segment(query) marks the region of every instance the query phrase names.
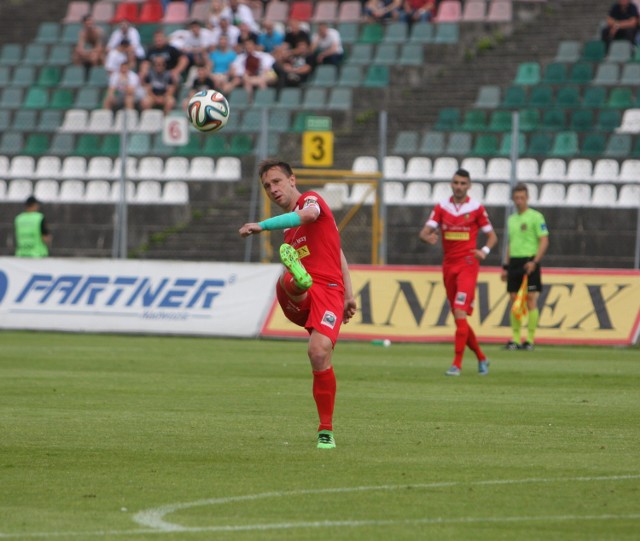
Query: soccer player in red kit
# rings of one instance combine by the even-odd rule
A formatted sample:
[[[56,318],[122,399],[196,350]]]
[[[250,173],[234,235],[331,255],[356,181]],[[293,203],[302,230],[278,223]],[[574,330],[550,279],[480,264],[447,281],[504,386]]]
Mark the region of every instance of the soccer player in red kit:
[[[437,243],[437,229],[441,230],[444,255],[443,268],[443,278],[448,301],[452,310],[456,327],[453,364],[445,374],[449,376],[459,376],[462,368],[462,362],[465,346],[469,347],[475,353],[478,360],[478,372],[482,375],[488,375],[488,361],[481,349],[474,332],[467,320],[467,316],[472,314],[478,273],[480,262],[486,258],[497,242],[497,238],[484,207],[477,201],[469,197],[467,193],[471,186],[470,174],[465,169],[459,169],[454,175],[451,183],[453,195],[447,200],[437,203],[419,235],[423,242],[433,244]],[[479,229],[487,236],[486,243],[482,248],[477,249],[477,237]]]
[[[341,247],[340,237],[333,215],[327,204],[318,193],[311,191],[301,193],[296,186],[296,178],[289,163],[277,160],[265,160],[259,166],[258,172],[261,183],[270,200],[283,209],[286,213],[260,222],[244,224],[239,231],[242,237],[268,230],[284,229],[285,243],[280,248],[280,258],[286,268],[276,284],[277,298],[286,317],[296,324],[305,328],[309,332],[308,353],[313,373],[313,393],[320,421],[317,437],[317,448],[336,448],[333,433],[333,414],[336,390],[336,380],[332,365],[332,356],[342,322],[346,323],[357,312],[347,262]]]

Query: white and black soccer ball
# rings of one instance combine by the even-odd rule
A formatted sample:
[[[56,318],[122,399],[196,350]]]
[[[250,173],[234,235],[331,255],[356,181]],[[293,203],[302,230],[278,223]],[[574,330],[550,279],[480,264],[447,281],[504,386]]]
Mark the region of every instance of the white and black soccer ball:
[[[196,93],[190,100],[187,107],[187,111],[188,117],[192,125],[198,130],[202,132],[212,133],[221,130],[227,124],[230,113],[229,103],[223,94],[214,90],[204,90]]]

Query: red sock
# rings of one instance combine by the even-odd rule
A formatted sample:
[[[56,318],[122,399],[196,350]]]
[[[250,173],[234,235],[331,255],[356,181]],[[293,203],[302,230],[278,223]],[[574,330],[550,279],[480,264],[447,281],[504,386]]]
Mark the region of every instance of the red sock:
[[[471,326],[468,324],[468,336],[466,345],[475,353],[478,360],[481,361],[486,359],[486,357],[482,351],[478,342],[475,334]]]
[[[313,394],[317,408],[320,422],[318,430],[332,430],[332,422],[335,399],[336,391],[336,380],[333,367],[322,371],[313,371]]]
[[[462,318],[458,319],[455,319],[456,329],[454,347],[455,356],[454,359],[453,364],[459,368],[462,366],[462,360],[470,329],[466,318]]]
[[[301,296],[308,290],[304,289],[300,289],[295,283],[293,275],[287,271],[282,277],[282,284],[285,291],[290,297],[296,297]]]

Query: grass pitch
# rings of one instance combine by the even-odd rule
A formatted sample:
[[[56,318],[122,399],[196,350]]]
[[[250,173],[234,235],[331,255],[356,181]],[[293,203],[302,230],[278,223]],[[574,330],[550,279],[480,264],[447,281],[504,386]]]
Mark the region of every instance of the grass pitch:
[[[507,352],[494,345],[485,347],[492,361],[489,377],[478,377],[472,354],[467,353],[461,378],[444,378],[452,356],[452,345],[393,345],[388,349],[364,343],[340,343],[333,358],[338,380],[335,426],[337,450],[315,449],[316,415],[304,342],[110,336],[0,332],[0,539],[227,540],[510,540],[637,539],[640,528],[640,353],[638,349],[539,347],[533,352]]]

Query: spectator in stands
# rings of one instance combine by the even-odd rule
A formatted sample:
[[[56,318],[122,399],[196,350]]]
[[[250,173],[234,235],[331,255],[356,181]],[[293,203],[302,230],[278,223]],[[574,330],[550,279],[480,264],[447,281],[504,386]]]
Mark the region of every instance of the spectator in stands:
[[[83,25],[78,36],[78,40],[73,52],[73,60],[74,64],[85,66],[87,73],[91,67],[103,65],[105,60],[105,54],[104,33],[102,29],[96,25],[94,20],[90,15],[86,15],[83,19]]]
[[[45,220],[44,216],[40,210],[40,203],[33,195],[26,199],[24,211],[17,216],[14,221],[16,249],[15,253],[16,257],[40,258],[49,256],[49,247],[51,243],[52,237]]]
[[[369,0],[365,5],[364,11],[365,21],[371,23],[373,22],[384,23],[394,20],[398,20],[400,15],[400,9],[402,6],[401,0]]]
[[[103,107],[107,109],[115,110],[124,108],[133,110],[144,96],[144,90],[141,85],[139,76],[132,70],[129,61],[125,61],[120,65],[118,70],[112,73],[109,77],[108,89],[104,100]]]
[[[284,34],[276,29],[272,21],[264,21],[262,29],[258,37],[257,43],[258,49],[266,52],[273,53],[274,49],[280,46],[284,41]]]
[[[257,33],[260,29],[254,18],[251,8],[247,5],[242,3],[238,0],[229,0],[228,5],[223,12],[225,16],[229,18],[233,25],[240,27],[241,23],[244,23],[248,25],[252,32]]]
[[[171,73],[176,81],[180,81],[182,74],[187,68],[189,64],[188,58],[178,49],[170,44],[163,30],[155,30],[153,37],[153,44],[148,49],[145,58],[140,66],[139,73],[141,79],[144,79],[148,73],[154,58],[160,56],[164,58],[166,67]]]
[[[229,46],[235,49],[238,43],[238,40],[240,36],[240,29],[236,26],[232,25],[228,17],[222,17],[219,22],[218,26],[212,30],[212,40],[214,44],[219,43],[220,37],[224,35],[227,39]]]
[[[612,40],[627,40],[634,44],[640,20],[638,8],[631,0],[618,0],[611,8],[607,20],[607,25],[602,31],[602,39],[608,47]]]
[[[107,44],[107,52],[112,49],[117,47],[125,38],[128,41],[136,58],[141,60],[145,57],[145,52],[141,42],[140,34],[136,28],[128,21],[124,20],[118,26],[112,33]]]
[[[207,22],[208,27],[212,30],[219,26],[219,21],[224,17],[225,3],[221,0],[211,0]]]
[[[183,46],[180,51],[188,57],[189,67],[205,65],[210,69],[209,58],[209,49],[214,46],[213,35],[209,29],[203,29],[198,20],[192,20],[188,26],[188,34],[185,34],[186,38]]]
[[[250,26],[246,23],[242,22],[238,25],[239,31],[238,37],[236,45],[236,50],[239,54],[243,52],[245,47],[244,46],[246,41],[250,40],[257,43],[258,38],[258,34],[252,30]]]
[[[316,55],[316,60],[317,64],[330,64],[338,66],[342,61],[344,54],[341,38],[338,30],[329,27],[325,21],[318,24],[317,32],[313,36],[311,43],[311,52]]]
[[[307,46],[311,44],[311,38],[309,32],[302,27],[299,20],[292,18],[289,22],[288,28],[285,34],[285,42],[293,54],[298,54],[299,52],[298,47],[301,42],[306,42]]]
[[[274,69],[278,76],[278,88],[286,87],[297,87],[305,83],[314,71],[316,64],[316,58],[311,52],[309,46],[306,42],[302,41],[299,46],[297,54],[291,54],[288,48],[279,47],[274,53],[275,60]]]
[[[105,69],[109,74],[117,72],[121,64],[125,62],[129,63],[131,65],[136,65],[136,60],[135,55],[130,43],[127,39],[123,39],[118,46],[109,50],[105,62]]]
[[[218,88],[215,83],[213,76],[208,70],[206,66],[202,65],[197,68],[197,74],[193,81],[187,97],[183,101],[183,109],[186,109],[189,101],[193,95],[200,91],[207,90],[214,90]]]
[[[237,57],[237,53],[230,45],[227,35],[223,34],[218,37],[217,46],[210,52],[209,56],[212,67],[212,76],[217,88],[225,88],[229,81],[229,73],[232,63]]]
[[[145,91],[145,95],[141,103],[141,109],[161,108],[167,114],[175,107],[176,83],[171,73],[167,70],[165,61],[162,56],[158,56],[153,59],[151,68],[143,81]]]
[[[404,0],[400,13],[400,19],[410,25],[421,22],[427,22],[431,20],[435,12],[436,5],[435,0]]]
[[[273,68],[275,60],[271,54],[257,50],[255,41],[248,39],[245,43],[245,51],[237,57],[230,67],[230,82],[226,85],[224,93],[228,94],[235,88],[239,86],[243,86],[251,99],[255,88],[265,89],[268,86],[276,84],[277,80],[277,76]]]

